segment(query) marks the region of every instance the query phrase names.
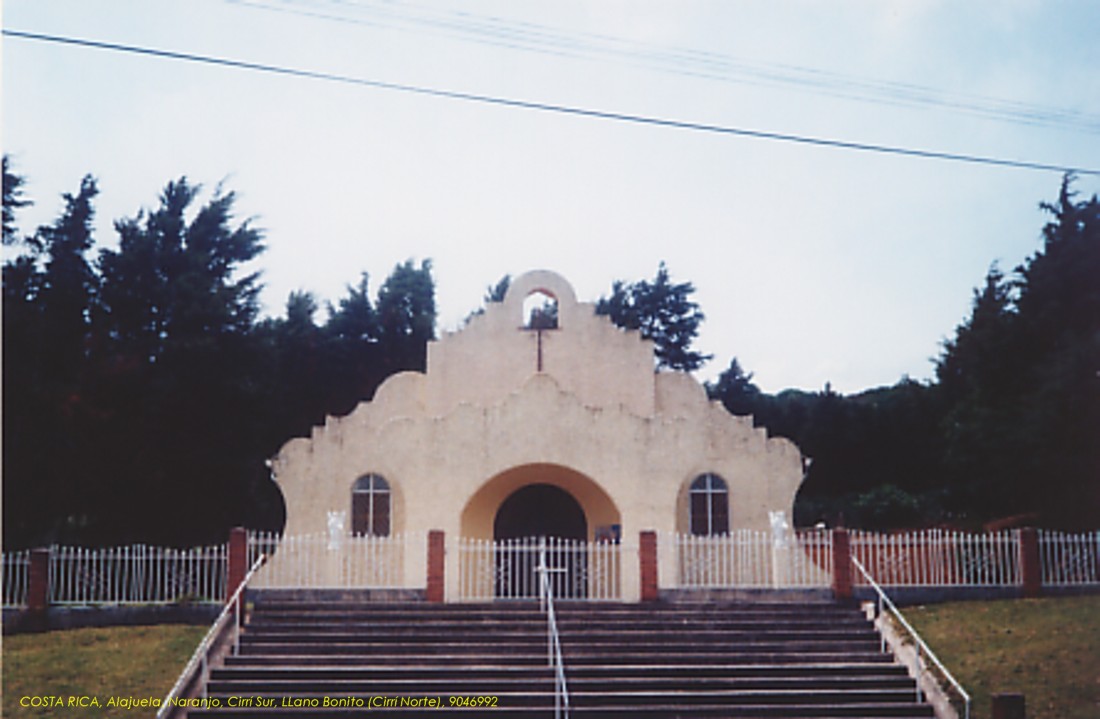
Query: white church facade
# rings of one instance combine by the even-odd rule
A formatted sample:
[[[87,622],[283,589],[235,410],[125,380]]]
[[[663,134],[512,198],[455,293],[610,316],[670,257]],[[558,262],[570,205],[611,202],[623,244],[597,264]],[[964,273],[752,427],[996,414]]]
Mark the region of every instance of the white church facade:
[[[641,533],[715,536],[741,529],[768,530],[780,516],[789,525],[794,498],[803,477],[802,457],[796,445],[753,427],[751,418],[731,416],[719,403],[709,401],[703,387],[687,373],[655,370],[653,343],[595,313],[594,304],[577,301],[573,288],[555,272],[533,271],[514,279],[502,303],[492,303],[462,329],[429,344],[426,373],[406,372],[387,378],[372,398],[344,417],[331,417],[308,437],[290,440],[273,460],[273,472],[287,506],[286,537],[326,534],[339,545],[340,538],[418,536],[440,531],[448,542],[443,565],[447,600],[469,596],[459,542],[508,542],[530,537],[562,538],[592,546],[635,546]],[[557,302],[556,326],[538,328],[524,319],[524,301],[538,292]],[[623,600],[638,599],[638,562],[624,560],[614,569]],[[424,554],[410,551],[402,560],[409,587],[424,586]],[[662,552],[657,574],[668,578],[677,571],[674,558]]]

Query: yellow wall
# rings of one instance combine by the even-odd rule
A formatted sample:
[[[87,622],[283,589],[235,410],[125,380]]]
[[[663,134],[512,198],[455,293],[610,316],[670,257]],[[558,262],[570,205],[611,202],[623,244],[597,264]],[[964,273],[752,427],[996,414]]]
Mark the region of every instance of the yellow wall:
[[[599,525],[621,524],[624,542],[636,542],[640,530],[683,531],[687,528],[686,485],[701,473],[714,472],[725,479],[730,490],[731,528],[769,529],[768,511],[790,512],[803,475],[800,451],[786,439],[770,439],[747,418],[735,417],[707,399],[701,385],[685,373],[654,372],[653,344],[595,314],[593,305],[576,301],[571,287],[560,276],[540,270],[517,278],[503,302],[492,304],[463,330],[430,344],[427,373],[403,373],[386,380],[375,396],[344,417],[331,417],[309,437],[289,441],[273,461],[274,473],[287,503],[287,534],[325,532],[328,512],[349,510],[351,486],[358,477],[374,472],[388,479],[394,495],[394,532],[442,530],[449,536],[491,537],[495,512],[510,493],[530,483],[556,484],[574,496],[585,511],[590,533]],[[522,327],[522,301],[534,290],[545,290],[559,301],[559,328],[541,332],[543,371],[538,371],[538,333]]]
[[[621,516],[613,501],[602,488],[590,478],[578,472],[558,465],[539,463],[510,468],[489,480],[473,494],[462,511],[460,532],[462,536],[470,538],[493,539],[494,520],[501,505],[509,496],[522,487],[537,484],[547,484],[561,488],[577,500],[584,512],[588,530],[588,539],[593,541],[596,527],[621,524]]]

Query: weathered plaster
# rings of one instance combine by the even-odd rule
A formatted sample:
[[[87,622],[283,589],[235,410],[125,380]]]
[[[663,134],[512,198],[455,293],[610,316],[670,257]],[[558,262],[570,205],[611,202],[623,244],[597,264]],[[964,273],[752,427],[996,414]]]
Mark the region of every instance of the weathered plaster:
[[[598,525],[621,524],[624,541],[636,542],[640,530],[683,531],[687,530],[687,485],[704,471],[719,474],[729,485],[731,528],[769,529],[768,511],[790,512],[803,473],[800,451],[786,439],[770,439],[747,418],[733,416],[707,399],[703,387],[686,373],[654,372],[653,345],[636,332],[619,330],[590,303],[579,303],[567,281],[552,272],[535,271],[516,278],[502,303],[493,303],[463,329],[429,344],[427,373],[403,373],[386,380],[373,398],[342,418],[331,417],[307,439],[291,439],[274,459],[274,471],[287,503],[287,534],[324,532],[328,511],[348,511],[352,484],[367,472],[385,476],[393,490],[393,532],[418,532],[441,528],[449,536],[491,537],[494,513],[511,491],[536,482],[552,483],[572,493],[584,509],[591,536]],[[537,332],[523,327],[522,301],[535,290],[557,298],[559,328]],[[456,569],[448,559],[448,574]]]

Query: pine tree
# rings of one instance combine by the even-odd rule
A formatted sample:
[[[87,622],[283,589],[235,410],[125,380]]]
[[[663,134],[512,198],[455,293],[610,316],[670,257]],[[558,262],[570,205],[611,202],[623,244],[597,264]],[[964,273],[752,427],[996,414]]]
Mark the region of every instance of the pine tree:
[[[426,343],[435,337],[436,310],[430,260],[424,260],[418,268],[409,260],[396,266],[379,290],[376,305],[380,331],[379,337],[388,366],[394,371],[411,370],[424,371],[426,367]]]
[[[642,280],[628,285],[619,280],[613,283],[610,297],[599,299],[595,312],[608,316],[614,324],[625,329],[640,331],[643,337],[654,341],[658,367],[684,371],[693,371],[700,368],[713,357],[690,349],[705,315],[690,298],[696,289],[690,282],[672,283],[665,263],[661,262],[653,282]]]

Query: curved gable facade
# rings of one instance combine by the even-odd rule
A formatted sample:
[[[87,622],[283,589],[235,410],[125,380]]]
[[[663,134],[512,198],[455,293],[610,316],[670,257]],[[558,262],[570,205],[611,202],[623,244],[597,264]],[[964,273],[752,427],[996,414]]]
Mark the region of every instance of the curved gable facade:
[[[698,533],[698,527],[769,529],[769,512],[789,514],[802,477],[802,458],[794,444],[753,428],[751,418],[731,416],[719,403],[709,402],[701,385],[685,373],[655,371],[653,345],[636,332],[618,329],[590,303],[577,302],[572,287],[555,272],[534,271],[515,279],[502,303],[492,303],[462,329],[428,345],[427,372],[396,374],[346,417],[331,417],[308,437],[289,441],[272,465],[287,506],[287,535],[328,531],[334,516],[346,527],[378,525],[393,533],[443,530],[447,536],[492,539],[530,523],[533,533],[555,533],[556,514],[562,514],[561,533],[581,533],[588,539],[637,537],[640,530]],[[508,498],[535,485],[554,487],[581,507],[584,521],[564,518],[577,512],[551,499],[526,510],[505,509]],[[537,291],[557,301],[557,327],[532,330],[524,325],[523,302]],[[367,476],[384,478],[386,493],[351,495]],[[714,476],[706,491],[697,488],[701,476]],[[528,515],[501,515],[524,510]]]

